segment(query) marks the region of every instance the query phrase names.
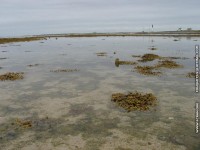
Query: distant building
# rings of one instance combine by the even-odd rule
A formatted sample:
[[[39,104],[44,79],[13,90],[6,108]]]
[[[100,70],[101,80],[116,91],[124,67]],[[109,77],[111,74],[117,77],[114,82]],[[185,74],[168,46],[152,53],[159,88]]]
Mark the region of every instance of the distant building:
[[[187,31],[192,31],[192,28],[187,28]]]
[[[178,31],[182,31],[182,28],[178,28],[177,32]]]

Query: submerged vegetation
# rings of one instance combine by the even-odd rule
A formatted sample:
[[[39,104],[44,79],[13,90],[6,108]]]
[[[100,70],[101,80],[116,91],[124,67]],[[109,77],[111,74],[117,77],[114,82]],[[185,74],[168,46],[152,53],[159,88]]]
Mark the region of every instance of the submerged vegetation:
[[[115,58],[115,66],[119,67],[119,65],[136,65],[137,63],[138,62],[130,61],[120,61],[118,57],[116,60]]]
[[[132,57],[141,57],[141,55],[132,55]]]
[[[59,69],[55,70],[50,70],[50,72],[75,72],[80,70],[78,69]]]
[[[39,40],[46,39],[43,37],[25,37],[23,38],[0,38],[0,44],[3,44],[17,42],[27,42]]]
[[[157,48],[153,46],[148,49],[152,50],[157,50]]]
[[[28,65],[28,67],[35,67],[39,65],[40,64],[32,64]]]
[[[0,60],[4,60],[8,58],[5,57],[1,57],[3,58],[0,58]]]
[[[189,72],[186,76],[186,77],[191,78],[196,78],[196,73],[194,72]],[[197,75],[200,76],[200,74]]]
[[[118,93],[112,94],[111,102],[112,101],[116,103],[121,107],[128,111],[128,112],[132,111],[139,110],[143,111],[148,110],[153,106],[157,106],[156,105],[157,98],[151,93],[147,93],[147,94],[140,93],[136,91],[137,92],[125,94],[121,93]]]
[[[154,54],[146,54],[142,56],[141,59],[142,60],[137,60],[143,62],[152,61],[156,59],[160,59],[162,58],[158,55]]]
[[[12,125],[16,125],[22,128],[28,128],[32,127],[32,121],[28,120],[24,120],[20,119],[17,118],[13,124],[12,122]]]
[[[167,69],[179,68],[183,67],[183,66],[179,64],[172,60],[173,59],[189,59],[185,57],[164,57],[154,54],[145,54],[141,56],[139,55],[132,55],[132,57],[137,57],[141,58],[137,61],[140,62],[144,62],[153,61],[157,59],[160,60],[157,63],[152,66],[136,66],[135,68],[138,73],[145,75],[160,75],[163,74],[159,71],[155,71],[153,70],[158,70],[162,68],[169,68]]]
[[[163,59],[182,59],[183,60],[188,59],[190,58],[184,57],[163,57]]]
[[[136,69],[138,73],[145,75],[154,75],[155,76],[163,74],[162,73],[158,71],[154,71],[154,69],[158,69],[154,66],[136,66],[135,69]]]
[[[95,54],[98,56],[107,56],[107,53],[105,52],[99,52]]]
[[[155,67],[159,68],[160,67],[172,69],[170,68],[179,68],[183,66],[178,64],[174,61],[170,60],[162,60],[164,61],[159,61],[157,66]]]
[[[25,73],[21,72],[16,72],[18,73],[13,72],[10,72],[6,73],[2,75],[0,75],[0,79],[1,81],[10,80],[12,81],[22,79],[24,78],[23,74]]]

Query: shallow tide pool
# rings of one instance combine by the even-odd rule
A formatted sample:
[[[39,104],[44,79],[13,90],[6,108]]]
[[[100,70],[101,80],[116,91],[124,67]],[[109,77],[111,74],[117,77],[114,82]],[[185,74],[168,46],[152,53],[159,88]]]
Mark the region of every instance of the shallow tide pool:
[[[46,40],[38,41],[6,44],[0,45],[0,58],[7,58],[5,59],[0,59],[0,74],[8,72],[24,72],[24,79],[13,81],[0,81],[0,149],[5,150],[36,150],[40,149],[51,150],[150,150],[200,150],[200,134],[195,134],[195,102],[200,102],[199,94],[195,93],[195,79],[186,77],[188,72],[194,72],[195,62],[195,45],[200,43],[200,37],[187,38],[161,37],[94,37],[92,38],[50,38]],[[162,68],[162,76],[148,76],[140,74],[134,69],[135,65],[115,65],[115,58],[126,61],[133,61],[137,62],[138,58],[131,55],[143,55],[148,53],[156,54],[163,57],[184,57],[188,59],[179,59],[173,60],[184,66],[181,68],[170,69]],[[157,98],[158,103],[156,107],[149,111],[137,111],[127,112],[111,101],[111,95],[118,92],[123,93],[134,92],[153,93]],[[27,128],[23,128],[16,124],[16,120],[31,120],[32,126]],[[77,69],[77,71],[71,72],[50,72],[59,69]],[[141,65],[151,65],[158,60],[154,60],[153,62],[139,63]],[[100,52],[106,52],[107,56],[96,56]],[[157,50],[150,50],[153,46]],[[173,40],[178,38],[178,42]]]

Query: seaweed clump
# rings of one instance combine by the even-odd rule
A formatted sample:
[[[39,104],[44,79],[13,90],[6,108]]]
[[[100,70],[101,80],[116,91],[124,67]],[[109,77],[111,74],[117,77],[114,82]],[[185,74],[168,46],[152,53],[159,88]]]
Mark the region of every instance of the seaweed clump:
[[[141,55],[132,55],[132,57],[141,57]]]
[[[5,57],[1,57],[3,58],[0,58],[0,60],[4,60],[8,58]]]
[[[161,57],[164,59],[182,59],[183,60],[188,59],[190,58],[184,57]]]
[[[155,54],[146,54],[141,57],[141,60],[137,60],[143,62],[152,61],[156,59],[161,59],[161,57]]]
[[[105,52],[100,52],[95,54],[98,56],[107,56],[107,53]]]
[[[50,70],[50,72],[75,72],[80,70],[77,69],[59,69],[55,70]]]
[[[13,126],[15,124],[19,126],[20,127],[24,128],[28,128],[32,127],[32,121],[19,119],[16,119],[14,124],[13,122]]]
[[[170,60],[162,60],[164,61],[159,61],[158,65],[156,66],[157,68],[162,67],[171,69],[174,68],[178,68],[182,67],[182,66],[178,64],[174,61]]]
[[[186,76],[186,77],[191,78],[196,78],[196,73],[194,72],[189,72]],[[198,76],[200,75],[199,73]]]
[[[16,72],[18,73],[13,72],[10,72],[6,73],[2,75],[0,75],[0,79],[1,81],[10,80],[12,81],[22,79],[24,78],[23,75],[25,73],[21,72]]]
[[[32,64],[28,65],[28,67],[35,67],[39,65],[40,64]]]
[[[137,63],[138,62],[130,61],[120,61],[118,57],[116,60],[115,58],[115,66],[118,67],[120,66],[118,65],[136,65]]]
[[[152,50],[157,50],[157,48],[153,46],[148,49]]]
[[[117,93],[112,94],[111,102],[112,101],[116,103],[121,107],[128,111],[128,112],[133,111],[139,110],[142,111],[150,110],[151,107],[156,105],[157,98],[151,93],[147,93],[147,94],[140,93],[136,91],[136,92],[133,93],[131,92],[127,94]]]
[[[154,66],[136,66],[135,68],[137,71],[138,72],[141,74],[146,75],[150,75],[157,76],[163,73],[160,72],[158,71],[153,71],[154,69],[158,69]]]

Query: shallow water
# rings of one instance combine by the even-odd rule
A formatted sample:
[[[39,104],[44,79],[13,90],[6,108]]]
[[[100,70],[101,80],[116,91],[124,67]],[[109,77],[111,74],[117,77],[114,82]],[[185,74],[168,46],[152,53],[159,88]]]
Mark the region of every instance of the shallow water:
[[[97,37],[93,38],[51,38],[42,42],[38,41],[0,45],[0,57],[5,59],[0,60],[0,74],[8,72],[24,72],[25,79],[16,81],[0,81],[0,147],[4,149],[76,149],[95,150],[100,149],[105,150],[144,149],[161,150],[173,150],[181,149],[196,150],[200,149],[200,145],[199,134],[195,134],[195,102],[199,100],[199,94],[194,93],[195,88],[194,79],[185,77],[188,72],[194,72],[195,59],[193,58],[195,53],[194,49],[195,44],[199,44],[200,38],[181,38],[175,42],[173,37]],[[115,59],[135,61],[139,58],[133,58],[132,55],[142,55],[148,53],[153,53],[161,56],[186,57],[190,59],[182,60],[180,59],[174,60],[185,67],[174,69],[162,69],[163,76],[147,76],[138,74],[131,65],[115,67]],[[111,94],[119,92],[125,93],[130,91],[151,92],[158,98],[158,104],[155,110],[144,112],[126,112],[111,101]],[[16,118],[32,120],[33,126],[27,129],[17,128],[12,124]],[[49,72],[58,69],[79,69],[79,71],[73,72]],[[96,56],[97,52],[107,52],[107,56]],[[155,46],[158,49],[153,51],[148,48]],[[39,64],[38,66],[28,67],[31,64]],[[146,65],[151,64],[149,61]]]

